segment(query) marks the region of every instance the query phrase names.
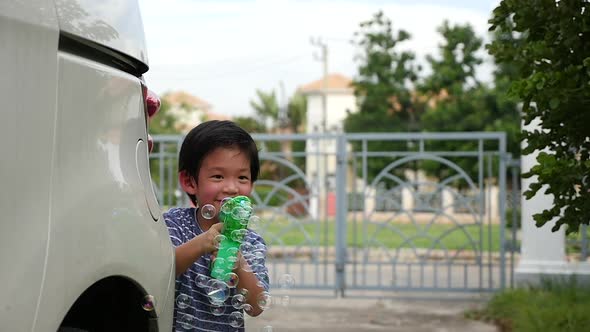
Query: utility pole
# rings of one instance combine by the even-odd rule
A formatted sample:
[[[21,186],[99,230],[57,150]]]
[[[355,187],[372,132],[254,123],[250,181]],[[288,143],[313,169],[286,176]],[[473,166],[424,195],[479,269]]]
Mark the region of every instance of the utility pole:
[[[318,214],[325,220],[327,220],[327,207],[329,186],[328,175],[328,158],[327,143],[325,138],[318,138],[317,141],[318,155],[317,170],[319,189],[318,193],[319,195]],[[328,78],[328,52],[327,45],[319,38],[315,38],[311,37],[310,41],[313,46],[319,48],[319,54],[314,51],[314,59],[318,61],[322,62],[323,75],[323,79],[321,91],[321,95],[322,109],[320,130],[322,135],[327,134],[327,100]],[[324,240],[327,241],[327,232],[324,235]]]
[[[322,109],[321,128],[321,132],[325,134],[327,131],[327,123],[326,125],[327,117],[327,100],[326,93],[328,86],[328,49],[326,44],[319,38],[315,38],[311,37],[310,41],[313,46],[320,48],[320,54],[314,53],[314,59],[322,62],[323,68],[323,73],[322,96]]]

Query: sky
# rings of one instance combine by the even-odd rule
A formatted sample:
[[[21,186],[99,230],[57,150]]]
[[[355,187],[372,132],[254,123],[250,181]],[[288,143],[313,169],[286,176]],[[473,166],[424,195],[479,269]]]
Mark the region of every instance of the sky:
[[[436,30],[446,19],[452,24],[471,24],[478,36],[488,41],[488,18],[500,0],[379,0],[140,0],[150,69],[144,76],[149,88],[160,95],[170,91],[186,91],[212,104],[213,112],[233,116],[249,116],[254,114],[249,101],[256,98],[256,90],[275,91],[280,103],[284,103],[301,86],[321,78],[323,73],[323,64],[318,59],[320,49],[311,43],[312,38],[328,45],[328,71],[353,78],[359,65],[354,59],[358,51],[351,42],[361,22],[369,20],[379,9],[391,20],[394,30],[404,29],[411,34],[411,39],[400,45],[400,50],[412,50],[416,55],[417,61],[424,66],[426,54],[437,55],[437,46],[443,41]],[[482,48],[483,64],[477,74],[480,80],[487,82],[491,81],[492,61]]]

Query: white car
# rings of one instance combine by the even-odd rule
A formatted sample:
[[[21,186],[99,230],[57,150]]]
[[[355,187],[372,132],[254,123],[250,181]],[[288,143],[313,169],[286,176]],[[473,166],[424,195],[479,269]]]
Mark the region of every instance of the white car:
[[[174,253],[152,187],[148,166],[146,89],[141,77],[148,69],[143,28],[137,0],[0,0],[0,223],[0,331],[171,331],[174,290]]]

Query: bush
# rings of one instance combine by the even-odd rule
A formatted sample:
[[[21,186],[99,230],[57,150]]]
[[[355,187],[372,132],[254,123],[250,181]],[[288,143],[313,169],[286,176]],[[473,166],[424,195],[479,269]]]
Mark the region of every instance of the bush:
[[[499,327],[500,331],[572,331],[587,331],[590,324],[590,286],[581,284],[574,279],[560,281],[543,281],[540,286],[507,290],[494,296],[483,310],[470,312],[465,315],[473,319],[478,319],[493,322]]]

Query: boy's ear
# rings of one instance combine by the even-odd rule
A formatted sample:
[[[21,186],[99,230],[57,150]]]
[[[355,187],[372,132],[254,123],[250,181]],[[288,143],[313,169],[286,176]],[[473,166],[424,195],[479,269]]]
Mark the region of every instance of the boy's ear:
[[[179,172],[178,179],[183,191],[189,194],[195,195],[197,191],[197,185],[195,179],[191,176],[189,174],[186,170],[182,170],[184,171]]]

